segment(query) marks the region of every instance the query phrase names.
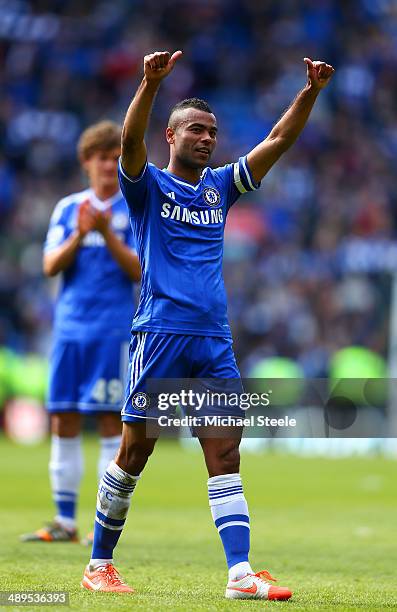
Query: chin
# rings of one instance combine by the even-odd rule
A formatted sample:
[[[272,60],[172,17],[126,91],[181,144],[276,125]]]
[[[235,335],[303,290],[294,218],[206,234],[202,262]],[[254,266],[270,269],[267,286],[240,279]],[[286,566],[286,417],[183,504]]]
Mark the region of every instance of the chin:
[[[118,180],[114,180],[114,178],[110,179],[103,179],[101,182],[102,186],[109,189],[111,188],[118,189],[119,185]]]
[[[197,170],[201,170],[205,168],[208,164],[209,162],[209,158],[206,159],[208,160],[202,161],[191,160],[190,164],[189,164],[191,168]]]
[[[201,170],[205,168],[208,164],[209,160],[209,157],[208,159],[204,161],[200,161],[195,157],[179,157],[180,161],[185,167],[190,169],[193,170]]]

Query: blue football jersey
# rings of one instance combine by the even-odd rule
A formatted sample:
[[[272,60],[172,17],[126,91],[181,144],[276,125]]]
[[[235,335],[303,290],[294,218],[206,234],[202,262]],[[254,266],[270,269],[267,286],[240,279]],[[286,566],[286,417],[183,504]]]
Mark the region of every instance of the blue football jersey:
[[[98,231],[91,231],[84,238],[76,254],[73,264],[63,272],[61,285],[55,309],[54,331],[56,336],[72,340],[82,340],[107,335],[122,336],[128,338],[134,310],[133,297],[133,284],[106,247],[104,237]],[[112,214],[111,221],[112,231],[127,245],[135,249],[126,203],[120,191],[107,201],[100,202],[90,188],[81,192],[73,194],[59,201],[52,214],[44,248],[45,253],[57,248],[76,230],[78,207],[84,200],[89,199],[92,205],[102,209],[110,209]]]
[[[119,178],[122,191],[128,205],[137,249],[142,269],[142,285],[139,305],[133,321],[132,331],[146,331],[195,335],[230,337],[231,333],[227,318],[227,307],[222,268],[224,231],[227,213],[232,205],[241,194],[259,187],[254,182],[245,157],[241,157],[238,162],[215,169],[205,168],[198,183],[194,185],[182,180],[168,171],[158,169],[155,165],[147,163],[139,177],[129,177],[119,162]]]

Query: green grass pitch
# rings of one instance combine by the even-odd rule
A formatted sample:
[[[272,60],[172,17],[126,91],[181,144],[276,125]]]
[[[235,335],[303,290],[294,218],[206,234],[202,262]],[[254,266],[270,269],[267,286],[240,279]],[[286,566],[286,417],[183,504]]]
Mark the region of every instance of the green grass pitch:
[[[70,592],[71,610],[80,610],[211,611],[247,609],[328,610],[332,611],[397,609],[396,462],[381,458],[313,459],[268,453],[242,455],[242,474],[251,514],[251,561],[256,570],[267,569],[295,593],[290,602],[230,601],[223,599],[226,578],[224,557],[219,538],[211,520],[206,491],[206,473],[200,453],[183,449],[175,443],[165,442],[159,444],[137,488],[124,532],[116,552],[116,564],[123,576],[138,591],[134,596],[85,592],[78,585],[90,551],[79,544],[23,544],[18,541],[19,534],[37,528],[53,514],[47,477],[48,443],[33,447],[20,447],[0,437],[1,474],[0,537],[0,590],[65,590]],[[85,437],[86,470],[79,508],[79,525],[82,535],[91,528],[95,505],[97,444],[93,437]],[[44,609],[66,610],[59,606]],[[38,610],[29,606],[20,610]]]

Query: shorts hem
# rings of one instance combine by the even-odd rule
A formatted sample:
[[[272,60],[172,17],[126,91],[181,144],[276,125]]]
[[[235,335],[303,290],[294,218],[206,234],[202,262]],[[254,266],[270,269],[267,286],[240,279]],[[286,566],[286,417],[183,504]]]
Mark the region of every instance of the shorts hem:
[[[217,331],[213,330],[211,331],[207,330],[185,329],[177,329],[163,328],[155,326],[145,325],[137,327],[133,327],[131,330],[131,334],[135,334],[141,332],[151,333],[155,334],[176,335],[190,336],[209,337],[223,338],[224,339],[232,340],[232,335],[230,331],[226,331],[221,330]]]
[[[152,417],[145,415],[129,415],[123,414],[125,415],[121,415],[121,420],[124,422],[139,422],[143,420],[153,420],[157,421],[159,419],[156,417]]]
[[[49,413],[60,412],[81,412],[86,413],[107,412],[111,412],[120,413],[123,406],[118,406],[102,404],[97,405],[95,404],[82,404],[74,402],[73,403],[63,402],[59,403],[51,403],[47,404],[47,410]]]

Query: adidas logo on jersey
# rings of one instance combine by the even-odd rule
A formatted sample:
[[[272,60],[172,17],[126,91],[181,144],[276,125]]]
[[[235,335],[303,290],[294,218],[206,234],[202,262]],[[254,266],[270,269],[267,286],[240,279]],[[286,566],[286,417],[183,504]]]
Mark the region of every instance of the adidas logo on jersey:
[[[167,193],[167,196],[172,199],[174,200],[176,199],[175,196],[175,192],[171,191],[172,192]]]

